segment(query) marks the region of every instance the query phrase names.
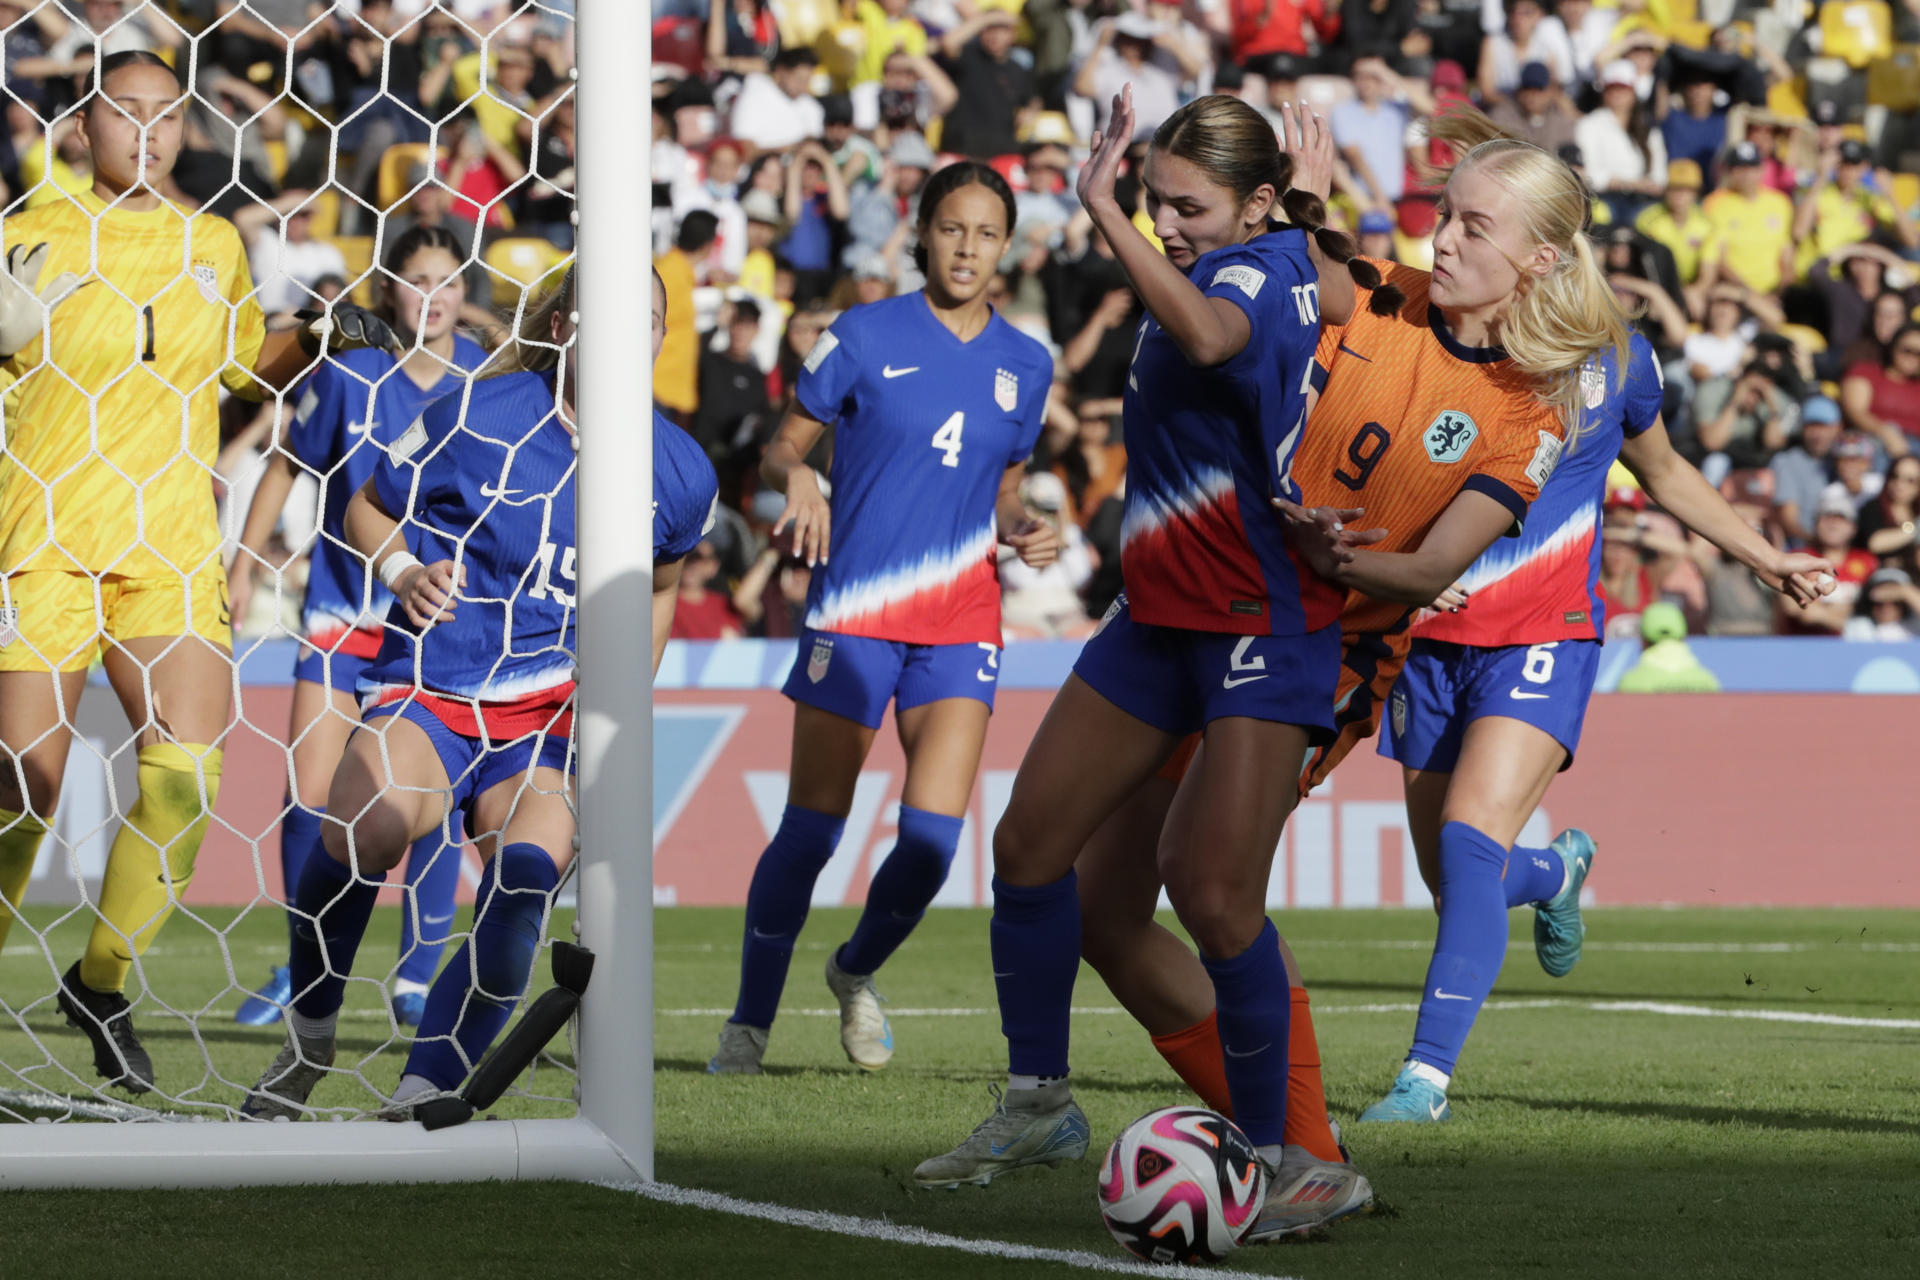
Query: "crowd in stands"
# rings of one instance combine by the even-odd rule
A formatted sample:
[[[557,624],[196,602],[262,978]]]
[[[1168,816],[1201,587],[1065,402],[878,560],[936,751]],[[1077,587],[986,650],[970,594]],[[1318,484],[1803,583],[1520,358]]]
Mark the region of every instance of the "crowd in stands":
[[[1675,602],[1697,632],[1905,637],[1920,631],[1920,453],[1920,178],[1911,174],[1920,155],[1920,2],[1780,0],[957,0],[667,0],[654,6],[653,229],[672,316],[685,317],[655,375],[657,401],[687,424],[718,464],[729,515],[685,578],[678,633],[691,638],[795,633],[808,570],[765,538],[783,503],[759,484],[756,462],[791,396],[796,370],[822,331],[845,307],[918,287],[907,244],[918,190],[933,168],[961,155],[995,164],[1017,191],[1019,218],[994,291],[1003,314],[1056,353],[1056,378],[1045,435],[1022,494],[1033,514],[1059,522],[1069,550],[1044,574],[1002,566],[1008,637],[1083,634],[1115,595],[1126,453],[1119,402],[1140,307],[1071,195],[1074,173],[1117,88],[1132,83],[1141,153],[1153,128],[1180,103],[1208,91],[1238,95],[1277,119],[1279,104],[1304,101],[1329,118],[1342,160],[1332,214],[1372,256],[1428,266],[1435,199],[1427,118],[1464,101],[1579,167],[1594,193],[1593,234],[1614,286],[1665,369],[1665,423],[1680,449],[1770,538],[1831,555],[1841,584],[1831,601],[1799,616],[1648,503],[1622,469],[1604,507],[1602,573],[1616,634],[1632,634],[1647,603]],[[1136,180],[1122,182],[1149,227]]]
[[[993,290],[1002,314],[1055,352],[1056,381],[1024,501],[1063,530],[1066,552],[1044,573],[1003,565],[1008,637],[1085,634],[1117,592],[1126,452],[1119,400],[1141,308],[1073,196],[1073,176],[1118,87],[1132,83],[1140,155],[1159,120],[1193,95],[1230,92],[1277,118],[1280,103],[1302,101],[1329,118],[1342,157],[1331,214],[1373,256],[1426,266],[1436,200],[1426,119],[1465,101],[1579,167],[1595,193],[1593,233],[1616,290],[1659,355],[1666,375],[1666,424],[1676,443],[1771,538],[1832,554],[1842,583],[1832,601],[1798,617],[1643,500],[1623,470],[1605,508],[1602,577],[1620,631],[1652,600],[1678,603],[1697,632],[1894,636],[1920,632],[1920,164],[1920,0],[1065,0],[655,0],[651,101],[652,240],[669,296],[670,338],[655,373],[656,402],[690,429],[721,469],[724,517],[684,574],[677,634],[792,636],[805,603],[807,567],[766,537],[783,501],[760,485],[756,468],[815,340],[844,308],[918,287],[910,243],[918,193],[930,172],[959,155],[992,162],[1015,188],[1019,218]],[[8,203],[32,205],[90,183],[70,109],[87,90],[95,47],[195,54],[187,149],[168,194],[231,218],[248,240],[263,304],[277,316],[346,291],[367,302],[382,248],[413,224],[444,225],[472,252],[464,324],[481,340],[572,251],[572,0],[0,0],[8,117],[0,136],[0,180]],[[239,512],[276,419],[235,402],[219,469]],[[282,536],[297,548],[312,530],[312,489],[296,491]],[[1135,174],[1122,190],[1150,229]],[[826,471],[831,432],[812,460]]]

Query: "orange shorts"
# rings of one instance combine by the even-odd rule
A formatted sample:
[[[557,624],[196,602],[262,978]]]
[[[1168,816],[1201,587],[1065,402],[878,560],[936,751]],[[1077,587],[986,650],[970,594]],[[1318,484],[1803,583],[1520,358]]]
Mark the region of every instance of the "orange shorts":
[[[1303,798],[1326,779],[1354,747],[1375,734],[1389,695],[1410,648],[1411,638],[1405,625],[1396,632],[1368,632],[1342,635],[1342,667],[1337,688],[1335,715],[1336,737],[1332,742],[1311,750],[1299,779],[1299,793]],[[1158,775],[1176,783],[1183,779],[1203,737],[1195,733],[1181,742]]]

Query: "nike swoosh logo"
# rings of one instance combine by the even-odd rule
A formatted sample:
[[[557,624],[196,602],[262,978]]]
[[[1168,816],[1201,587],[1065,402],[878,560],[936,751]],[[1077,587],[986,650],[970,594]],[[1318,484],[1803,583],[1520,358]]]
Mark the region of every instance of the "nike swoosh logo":
[[[920,367],[916,366],[894,369],[890,365],[883,367],[883,378],[892,379],[918,371]]]
[[[1517,700],[1537,700],[1550,698],[1550,694],[1525,692],[1518,689],[1511,689],[1510,698]]]
[[[479,491],[481,497],[491,499],[504,498],[517,496],[524,491],[498,485],[492,486],[482,484]]]
[[[1446,993],[1441,989],[1436,987],[1433,994],[1436,999],[1443,1000],[1456,1000],[1469,1001],[1472,999],[1471,995],[1451,994]]]
[[[1229,1058],[1243,1059],[1258,1055],[1272,1046],[1270,1041],[1253,1050],[1242,1052],[1237,1052],[1223,1045],[1223,1051]]]
[[[1239,678],[1223,677],[1223,688],[1232,689],[1244,684],[1267,678],[1267,675],[1254,675]]]
[[[1339,352],[1349,355],[1368,363],[1372,363],[1371,358],[1363,355],[1353,350],[1342,341],[1337,348]]]
[[[423,925],[440,925],[448,922],[454,917],[452,912],[441,916],[429,916],[423,915],[421,919]]]

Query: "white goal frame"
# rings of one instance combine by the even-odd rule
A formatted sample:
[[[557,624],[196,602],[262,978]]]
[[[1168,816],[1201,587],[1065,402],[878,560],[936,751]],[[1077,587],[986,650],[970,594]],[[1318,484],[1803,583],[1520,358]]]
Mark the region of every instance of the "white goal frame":
[[[420,1124],[231,1121],[22,1124],[0,1128],[0,1189],[225,1187],[330,1183],[464,1182],[512,1179],[637,1183],[653,1177],[652,714],[650,667],[652,556],[636,495],[652,491],[651,367],[641,310],[651,292],[650,203],[650,150],[645,134],[622,119],[639,108],[632,88],[652,64],[650,7],[630,0],[576,0],[579,253],[595,270],[579,277],[582,441],[577,483],[579,693],[577,707],[579,932],[596,961],[579,1023],[579,1114],[572,1118],[469,1123],[428,1133]]]

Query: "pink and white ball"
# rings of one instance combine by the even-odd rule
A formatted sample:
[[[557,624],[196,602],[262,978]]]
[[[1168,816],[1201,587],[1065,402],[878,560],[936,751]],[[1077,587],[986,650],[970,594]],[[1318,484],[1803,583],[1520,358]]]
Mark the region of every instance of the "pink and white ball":
[[[1103,1219],[1116,1240],[1135,1256],[1154,1264],[1220,1261],[1235,1248],[1257,1217],[1266,1191],[1266,1172],[1253,1145],[1231,1121],[1219,1114],[1199,1107],[1179,1106],[1152,1112],[1129,1125],[1111,1145],[1100,1174],[1098,1197]]]

